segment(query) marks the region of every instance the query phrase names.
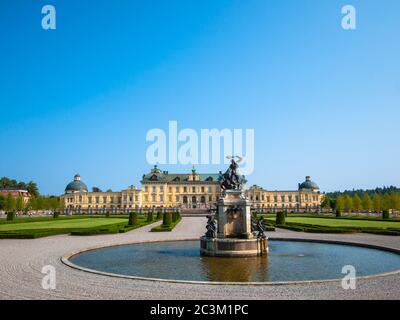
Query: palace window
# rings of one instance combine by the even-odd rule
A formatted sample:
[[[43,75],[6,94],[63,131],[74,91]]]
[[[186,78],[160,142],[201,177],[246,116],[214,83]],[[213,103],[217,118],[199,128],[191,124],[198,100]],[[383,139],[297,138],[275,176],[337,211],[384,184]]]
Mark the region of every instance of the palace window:
[[[179,193],[180,192],[180,188],[178,187],[176,187],[176,193]]]
[[[156,191],[156,187],[154,185],[152,188],[152,192],[155,193]]]
[[[176,202],[179,202],[179,196],[176,196]]]
[[[107,201],[107,197],[105,195],[103,198],[103,203],[106,203]]]
[[[172,187],[169,187],[169,192],[172,193]]]
[[[196,188],[194,187],[192,187],[192,192],[195,193],[196,192]]]
[[[92,203],[92,197],[88,197],[88,203]]]
[[[212,196],[209,196],[209,201],[212,202]]]
[[[201,192],[204,193],[205,191],[205,189],[203,185],[201,188]]]
[[[160,202],[163,202],[164,200],[163,195],[160,195]]]
[[[208,192],[211,193],[212,193],[212,187],[210,185],[208,188]]]
[[[285,202],[285,196],[281,196],[281,202]]]
[[[172,196],[170,194],[169,198],[169,202],[172,202]]]
[[[183,188],[185,193],[187,192],[187,187],[186,186]]]
[[[274,202],[278,202],[278,197],[276,196],[274,196]]]
[[[148,186],[145,186],[144,189],[145,192],[148,192]]]
[[[155,202],[156,202],[156,196],[154,194],[152,197],[152,201]]]
[[[164,190],[163,186],[160,186],[160,192],[163,192]]]

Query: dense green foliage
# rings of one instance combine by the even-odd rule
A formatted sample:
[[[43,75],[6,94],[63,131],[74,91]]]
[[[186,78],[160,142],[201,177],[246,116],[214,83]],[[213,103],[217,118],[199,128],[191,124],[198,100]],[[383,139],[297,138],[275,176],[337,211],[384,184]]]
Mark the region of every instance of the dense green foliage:
[[[278,212],[276,215],[276,225],[284,225],[285,223],[285,217],[286,217],[284,212]]]
[[[152,212],[148,212],[147,215],[147,222],[152,222],[153,220],[153,213]]]
[[[163,215],[163,221],[162,225],[165,226],[170,226],[172,223],[172,214],[169,212],[165,212]]]
[[[30,194],[31,195],[35,196],[39,196],[39,191],[36,183],[31,181],[27,183],[23,182],[19,182],[13,179],[10,179],[6,177],[2,177],[0,180],[0,189],[16,189],[27,190]]]
[[[322,207],[327,208],[331,208],[335,210],[339,209],[340,211],[351,212],[371,211],[378,212],[385,210],[400,210],[400,189],[393,187],[388,188],[378,188],[374,190],[368,190],[346,191],[341,193],[337,192],[327,194],[322,204]]]
[[[172,231],[177,224],[181,221],[181,215],[178,213],[176,213],[176,220],[174,221],[172,221],[173,214],[171,213],[164,213],[163,218],[163,222],[162,224],[151,229],[152,232],[168,232]]]
[[[15,213],[14,211],[10,211],[8,212],[7,213],[7,221],[13,221],[15,218]]]
[[[138,217],[137,212],[130,212],[129,214],[129,218],[128,225],[132,226],[136,224],[137,224]]]
[[[382,215],[382,219],[385,220],[389,220],[390,216],[389,211],[387,210],[383,210]]]

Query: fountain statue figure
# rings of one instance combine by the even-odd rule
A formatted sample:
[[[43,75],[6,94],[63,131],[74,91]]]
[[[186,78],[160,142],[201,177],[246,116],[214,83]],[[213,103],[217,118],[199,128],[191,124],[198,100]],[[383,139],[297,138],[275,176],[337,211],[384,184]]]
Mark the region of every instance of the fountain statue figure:
[[[238,169],[238,163],[240,163],[242,159],[241,157],[237,156],[228,156],[227,158],[231,160],[231,163],[229,167],[225,172],[220,178],[221,184],[221,188],[224,190],[241,190],[242,186],[246,181],[245,182],[244,176],[239,176]],[[237,159],[237,161],[234,160]]]
[[[230,257],[261,256],[268,254],[268,245],[267,238],[264,233],[265,227],[263,220],[252,219],[250,210],[251,202],[246,198],[243,190],[243,186],[246,182],[245,177],[240,175],[238,171],[238,163],[243,159],[238,156],[230,156],[231,163],[225,173],[220,175],[220,186],[222,191],[221,196],[218,200],[215,217],[208,217],[206,234],[200,240],[200,253],[205,256]]]

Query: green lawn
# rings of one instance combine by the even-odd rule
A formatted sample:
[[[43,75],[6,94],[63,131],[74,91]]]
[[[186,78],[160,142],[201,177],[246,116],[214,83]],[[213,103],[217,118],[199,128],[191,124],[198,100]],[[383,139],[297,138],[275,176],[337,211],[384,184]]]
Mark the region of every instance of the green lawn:
[[[83,218],[79,219],[54,219],[50,221],[33,222],[0,224],[0,232],[9,231],[24,230],[33,229],[37,230],[42,229],[62,229],[69,228],[67,229],[89,228],[94,227],[107,226],[127,222],[127,219],[117,218]]]
[[[30,239],[59,234],[86,235],[94,235],[112,233],[119,233],[128,232],[135,229],[157,221],[156,219],[148,223],[146,216],[139,216],[135,225],[128,225],[128,217],[120,215],[114,217],[94,216],[64,216],[56,219],[49,217],[17,218],[15,221],[0,222],[0,239],[7,238],[13,238]]]
[[[355,219],[356,220],[346,219],[336,219],[324,218],[302,217],[292,217],[288,216],[290,217],[286,217],[286,222],[293,223],[305,224],[309,224],[321,226],[336,227],[344,227],[367,228],[400,228],[400,222],[390,221],[363,220]],[[267,220],[271,221],[275,221],[274,218],[267,217]]]

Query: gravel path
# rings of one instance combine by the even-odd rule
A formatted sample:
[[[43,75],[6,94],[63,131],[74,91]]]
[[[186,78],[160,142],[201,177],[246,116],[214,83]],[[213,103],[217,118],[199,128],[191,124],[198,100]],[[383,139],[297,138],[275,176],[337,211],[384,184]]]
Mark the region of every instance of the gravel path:
[[[160,233],[150,233],[149,230],[158,223],[140,228],[125,234],[103,235],[86,237],[62,235],[32,240],[16,240],[12,239],[0,240],[0,299],[210,299],[331,299],[400,299],[400,275],[395,275],[357,280],[357,290],[343,290],[340,281],[334,282],[281,285],[217,285],[170,283],[118,278],[93,274],[71,268],[65,265],[60,261],[60,257],[67,253],[90,247],[126,243],[161,240],[195,239],[204,233],[206,219],[201,217],[184,217],[181,222],[172,232]],[[347,235],[334,235],[301,233],[284,230],[268,233],[269,238],[298,238],[321,239],[378,245],[400,249],[400,238],[396,237],[365,234]],[[42,288],[41,282],[44,275],[41,271],[44,265],[52,265],[56,268],[57,286],[55,290],[46,290]]]

